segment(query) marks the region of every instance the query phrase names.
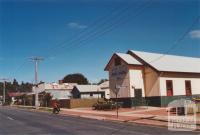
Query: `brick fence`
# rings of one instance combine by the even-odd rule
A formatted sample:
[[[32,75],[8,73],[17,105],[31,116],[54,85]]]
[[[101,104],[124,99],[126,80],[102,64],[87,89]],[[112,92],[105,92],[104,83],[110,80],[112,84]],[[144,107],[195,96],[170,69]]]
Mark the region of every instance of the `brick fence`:
[[[92,107],[92,105],[98,102],[98,99],[66,99],[62,100],[59,100],[60,106],[62,108],[71,108],[69,109],[74,108],[89,107]],[[104,101],[104,99],[99,99],[99,101]],[[54,101],[53,99],[51,102],[51,105]]]

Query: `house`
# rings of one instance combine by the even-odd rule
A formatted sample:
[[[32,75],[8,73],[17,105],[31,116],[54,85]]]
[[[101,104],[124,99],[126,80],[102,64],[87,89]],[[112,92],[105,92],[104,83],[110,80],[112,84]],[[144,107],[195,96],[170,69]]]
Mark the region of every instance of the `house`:
[[[24,104],[21,102],[24,102],[24,97],[26,94],[27,93],[19,92],[8,92],[9,99],[10,97],[11,99],[11,104],[13,104],[17,102],[17,104]]]
[[[130,107],[134,105],[135,99],[147,100],[149,103],[149,105],[156,106],[166,106],[172,101],[176,99],[185,98],[190,99],[194,97],[200,96],[200,58],[197,58],[181,56],[161,54],[130,50],[126,53],[114,53],[107,65],[104,70],[109,72],[109,76],[110,94],[111,98],[115,98],[115,94],[118,90],[118,100],[122,101],[126,106]]]
[[[45,93],[49,93],[53,96],[52,97],[53,100],[58,99],[58,100],[65,99],[70,99],[71,97],[71,90],[74,89],[72,88],[78,84],[75,83],[42,83],[41,85],[40,83],[36,89],[35,85],[32,89],[32,90],[35,94],[36,90],[37,90],[38,93],[47,92]]]
[[[3,97],[4,96],[0,95],[0,105],[4,104],[3,103]]]
[[[88,98],[86,99],[91,98],[105,98],[105,91],[101,90],[99,86],[97,85],[78,85],[74,86],[74,87],[71,93],[72,93],[72,97],[75,98],[83,98],[81,99]]]
[[[109,81],[106,81],[104,82],[100,84],[99,83],[100,91],[104,91],[105,93],[105,97],[106,99],[110,99],[110,94]]]
[[[0,95],[0,101],[4,100],[3,99],[3,95]]]

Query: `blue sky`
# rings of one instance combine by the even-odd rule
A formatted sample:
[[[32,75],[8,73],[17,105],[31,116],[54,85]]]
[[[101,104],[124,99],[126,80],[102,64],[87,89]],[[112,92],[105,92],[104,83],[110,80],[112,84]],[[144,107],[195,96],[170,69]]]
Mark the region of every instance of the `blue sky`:
[[[180,36],[184,34],[198,16],[200,16],[200,1],[196,0],[168,0],[164,2],[157,0],[150,0],[150,5],[147,0],[98,0],[70,0],[66,1],[62,0],[0,0],[0,77],[16,78],[16,80],[33,82],[34,76],[34,65],[28,58],[35,56],[40,56],[46,59],[39,64],[39,76],[40,80],[50,82],[56,81],[63,78],[66,74],[79,72],[84,74],[90,81],[95,82],[103,78],[108,78],[108,74],[104,70],[105,66],[114,52],[126,52],[130,49],[137,50],[164,53],[169,49]],[[184,38],[178,43],[177,48],[169,52],[171,54],[200,57],[200,22],[198,20]]]

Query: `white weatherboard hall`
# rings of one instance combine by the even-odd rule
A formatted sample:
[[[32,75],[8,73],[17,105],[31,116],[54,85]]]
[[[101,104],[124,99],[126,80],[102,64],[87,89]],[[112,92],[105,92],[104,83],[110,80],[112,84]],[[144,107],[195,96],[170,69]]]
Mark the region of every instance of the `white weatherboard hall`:
[[[144,52],[138,51],[130,50],[126,53],[115,53],[111,58],[108,64],[106,65],[105,70],[109,72],[109,76],[110,86],[111,93],[110,94],[111,98],[115,98],[114,90],[116,90],[116,86],[120,86],[118,95],[119,99],[123,104],[124,106],[129,107],[133,106],[137,100],[145,100],[149,105],[156,106],[167,106],[169,102],[176,99],[185,98],[191,99],[193,97],[200,96],[200,58],[187,57],[183,56],[168,55],[155,53]]]

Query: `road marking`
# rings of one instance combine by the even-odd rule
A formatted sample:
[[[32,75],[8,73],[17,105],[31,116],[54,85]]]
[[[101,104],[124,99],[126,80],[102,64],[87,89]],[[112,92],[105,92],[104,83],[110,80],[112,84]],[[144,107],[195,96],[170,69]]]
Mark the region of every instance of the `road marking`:
[[[14,119],[8,116],[7,118],[10,120],[14,120]]]
[[[1,116],[5,117],[10,120],[14,120],[14,119],[8,116],[4,115],[0,113],[0,117]]]

